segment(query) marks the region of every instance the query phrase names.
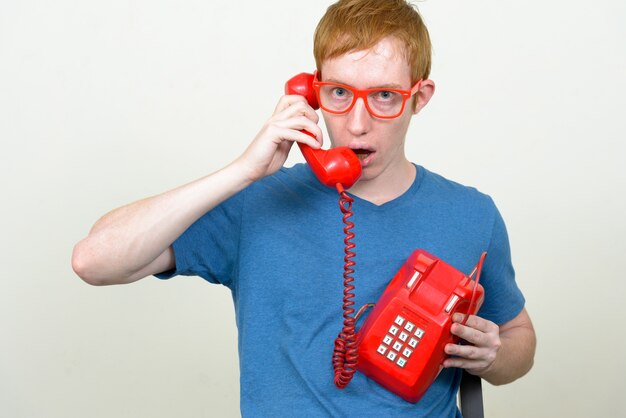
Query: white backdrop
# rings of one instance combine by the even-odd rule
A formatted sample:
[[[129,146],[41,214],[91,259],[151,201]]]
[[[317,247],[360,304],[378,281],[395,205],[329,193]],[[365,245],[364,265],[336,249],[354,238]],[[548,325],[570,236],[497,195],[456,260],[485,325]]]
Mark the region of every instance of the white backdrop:
[[[238,367],[233,309],[228,290],[190,277],[163,282],[149,278],[128,286],[89,287],[74,275],[69,264],[72,247],[101,215],[118,206],[175,187],[216,170],[240,154],[273,110],[288,77],[314,67],[311,33],[330,1],[242,0],[237,2],[118,0],[91,2],[75,0],[0,0],[0,158],[2,202],[0,217],[3,276],[0,280],[0,417],[238,417]],[[432,102],[412,121],[407,150],[411,159],[458,182],[474,185],[494,198],[507,222],[518,279],[537,330],[539,344],[534,369],[524,379],[504,387],[485,386],[486,413],[491,417],[616,417],[623,408],[626,342],[623,329],[625,284],[621,263],[626,253],[624,146],[626,99],[626,3],[621,0],[549,0],[537,3],[487,0],[481,2],[428,0],[419,4],[434,43],[433,79],[438,87]],[[294,151],[288,164],[302,158]]]

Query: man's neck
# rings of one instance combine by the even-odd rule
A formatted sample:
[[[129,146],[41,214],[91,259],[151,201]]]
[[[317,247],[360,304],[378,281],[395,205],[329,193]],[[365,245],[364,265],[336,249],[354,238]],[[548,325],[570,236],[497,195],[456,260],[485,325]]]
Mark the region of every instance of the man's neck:
[[[350,193],[370,202],[378,206],[398,198],[408,190],[414,182],[416,175],[416,168],[410,161],[405,160],[393,170],[385,172],[375,178],[366,180],[360,180],[350,189]]]

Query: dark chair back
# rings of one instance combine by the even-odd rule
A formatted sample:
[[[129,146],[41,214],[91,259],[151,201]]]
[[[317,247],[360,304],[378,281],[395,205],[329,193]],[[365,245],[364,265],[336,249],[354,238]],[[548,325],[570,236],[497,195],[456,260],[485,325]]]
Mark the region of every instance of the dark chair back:
[[[463,418],[484,418],[481,378],[470,374],[464,370],[463,373],[460,385],[460,407]]]

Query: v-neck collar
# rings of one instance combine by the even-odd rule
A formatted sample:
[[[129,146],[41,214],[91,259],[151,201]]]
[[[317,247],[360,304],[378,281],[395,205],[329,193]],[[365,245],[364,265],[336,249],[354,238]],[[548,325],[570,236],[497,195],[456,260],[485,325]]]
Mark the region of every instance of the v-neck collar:
[[[412,163],[416,169],[415,179],[409,188],[399,196],[391,200],[380,205],[377,205],[369,201],[347,192],[354,200],[356,206],[357,204],[360,210],[368,210],[380,212],[395,208],[402,205],[413,197],[419,189],[422,183],[425,173],[425,169],[417,164]],[[317,179],[309,166],[305,164],[306,172],[311,179],[316,188],[326,193],[336,195],[337,191],[321,184]]]

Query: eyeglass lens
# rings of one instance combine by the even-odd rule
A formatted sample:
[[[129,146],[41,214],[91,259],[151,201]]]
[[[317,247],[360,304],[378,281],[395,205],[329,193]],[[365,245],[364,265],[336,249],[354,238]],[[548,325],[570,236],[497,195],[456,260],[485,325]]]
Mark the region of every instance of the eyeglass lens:
[[[380,89],[370,92],[367,96],[367,103],[371,111],[376,115],[388,117],[397,115],[401,112],[404,100],[402,94],[388,90]],[[355,93],[350,89],[345,87],[332,85],[324,85],[320,87],[320,97],[321,105],[331,111],[342,112],[348,109],[353,103],[355,99]]]

